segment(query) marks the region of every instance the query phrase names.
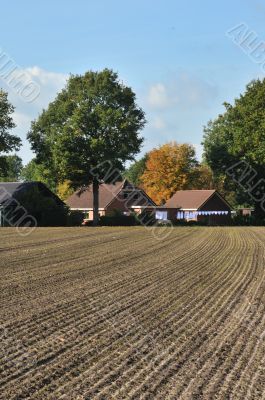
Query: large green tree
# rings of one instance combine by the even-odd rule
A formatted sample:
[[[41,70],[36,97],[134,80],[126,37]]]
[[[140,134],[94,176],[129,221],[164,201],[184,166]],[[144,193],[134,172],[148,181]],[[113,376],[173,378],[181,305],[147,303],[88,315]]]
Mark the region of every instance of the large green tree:
[[[82,76],[71,76],[65,89],[60,92],[55,99],[32,124],[28,137],[33,150],[36,154],[36,161],[41,163],[51,170],[58,183],[68,179],[76,187],[93,183],[94,210],[94,225],[98,223],[99,186],[103,181],[110,182],[120,177],[118,171],[122,171],[126,160],[132,160],[139,151],[143,140],[139,134],[145,123],[144,111],[136,105],[136,96],[131,89],[120,82],[116,73],[108,69],[98,72],[89,71]]]
[[[3,176],[7,175],[8,165],[7,160],[5,155],[11,152],[20,148],[21,144],[21,139],[14,135],[10,134],[9,130],[11,130],[16,126],[13,120],[12,115],[14,111],[14,107],[9,103],[7,93],[0,89],[0,175]]]
[[[247,203],[253,203],[257,214],[264,213],[263,208],[263,204],[265,197],[265,187],[264,183],[265,171],[265,80],[256,80],[247,85],[245,93],[235,100],[234,104],[224,103],[225,108],[225,112],[217,117],[214,121],[210,121],[204,130],[204,156],[206,161],[213,171],[215,176],[223,181],[224,188],[235,191],[237,196],[237,200],[240,204]]]

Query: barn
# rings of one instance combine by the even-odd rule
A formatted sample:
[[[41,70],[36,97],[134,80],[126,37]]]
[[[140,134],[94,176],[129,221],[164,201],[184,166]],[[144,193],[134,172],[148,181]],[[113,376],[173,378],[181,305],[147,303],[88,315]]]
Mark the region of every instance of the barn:
[[[180,220],[204,222],[208,223],[210,225],[224,225],[230,222],[232,208],[220,193],[216,190],[179,190],[165,204],[165,209],[178,209],[175,215],[175,219]]]

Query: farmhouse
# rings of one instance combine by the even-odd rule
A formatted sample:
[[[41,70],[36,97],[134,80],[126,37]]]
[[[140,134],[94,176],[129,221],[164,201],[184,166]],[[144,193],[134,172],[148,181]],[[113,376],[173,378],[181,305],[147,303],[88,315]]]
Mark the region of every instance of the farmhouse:
[[[44,204],[49,199],[52,204],[57,207],[57,211],[64,208],[65,206],[64,202],[46,187],[43,183],[31,181],[33,182],[0,182],[0,226],[14,226],[28,223],[31,224],[35,223],[42,224],[44,219],[48,216],[45,214],[47,210],[41,210],[40,200],[44,200]]]
[[[140,188],[136,187],[127,180],[119,181],[114,184],[106,184],[104,183],[99,186],[99,216],[107,215],[116,210],[118,210],[125,214],[129,215],[132,211],[141,214],[144,210],[156,207],[156,205],[152,199]],[[66,203],[70,208],[72,210],[78,210],[83,212],[86,219],[93,220],[93,196],[92,185],[78,190],[67,199]]]
[[[219,224],[226,224],[231,219],[231,207],[217,190],[182,190],[177,192],[165,203],[165,208],[169,210],[173,209],[177,209],[175,218],[179,220],[186,220],[203,221],[207,222],[211,225]]]

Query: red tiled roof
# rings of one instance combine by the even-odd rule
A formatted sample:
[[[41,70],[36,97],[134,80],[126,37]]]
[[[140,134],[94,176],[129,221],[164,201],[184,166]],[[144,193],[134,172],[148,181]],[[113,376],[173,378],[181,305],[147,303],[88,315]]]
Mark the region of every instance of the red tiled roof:
[[[114,199],[118,197],[119,193],[124,190],[131,192],[140,193],[139,199],[133,200],[132,198],[127,200],[127,205],[133,206],[142,205],[146,205],[155,206],[155,203],[147,195],[143,190],[136,187],[126,180],[120,181],[113,184],[101,184],[99,187],[99,208],[105,209]],[[73,209],[93,209],[93,195],[92,184],[86,188],[77,191],[73,194],[66,200],[66,204]]]
[[[71,208],[78,208],[82,209],[93,208],[93,196],[92,185],[87,186],[89,187],[79,190],[74,193],[66,200],[66,204]],[[101,184],[99,187],[99,208],[105,208],[113,199],[119,192],[123,188],[124,181],[120,181],[113,184]]]
[[[178,191],[166,202],[165,207],[171,208],[176,207],[176,208],[189,209],[197,209],[201,207],[216,191],[217,190],[180,190],[182,191]]]

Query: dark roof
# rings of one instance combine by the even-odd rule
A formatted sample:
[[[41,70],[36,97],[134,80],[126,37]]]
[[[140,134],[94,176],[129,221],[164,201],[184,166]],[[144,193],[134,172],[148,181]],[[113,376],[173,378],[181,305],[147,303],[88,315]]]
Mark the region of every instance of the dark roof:
[[[122,190],[140,190],[149,201],[151,206],[155,204],[147,195],[143,190],[136,187],[126,180],[123,181],[119,181],[114,184],[108,184],[102,183],[99,187],[99,208],[105,209],[118,195]],[[66,204],[71,208],[82,209],[93,209],[93,195],[92,184],[86,187],[78,190],[74,193],[66,200]]]
[[[54,200],[58,203],[56,204],[64,205],[64,203],[58,196],[48,189],[46,185],[41,182],[33,181],[29,181],[31,182],[0,182],[0,204],[4,203],[11,198],[17,199],[15,198],[19,197],[19,195],[24,193],[34,187],[38,188],[39,191],[45,195],[45,196],[54,198]]]
[[[170,208],[171,207],[176,207],[184,209],[198,209],[216,193],[225,201],[219,194],[216,190],[180,190],[182,191],[178,191],[166,202],[165,206]]]

